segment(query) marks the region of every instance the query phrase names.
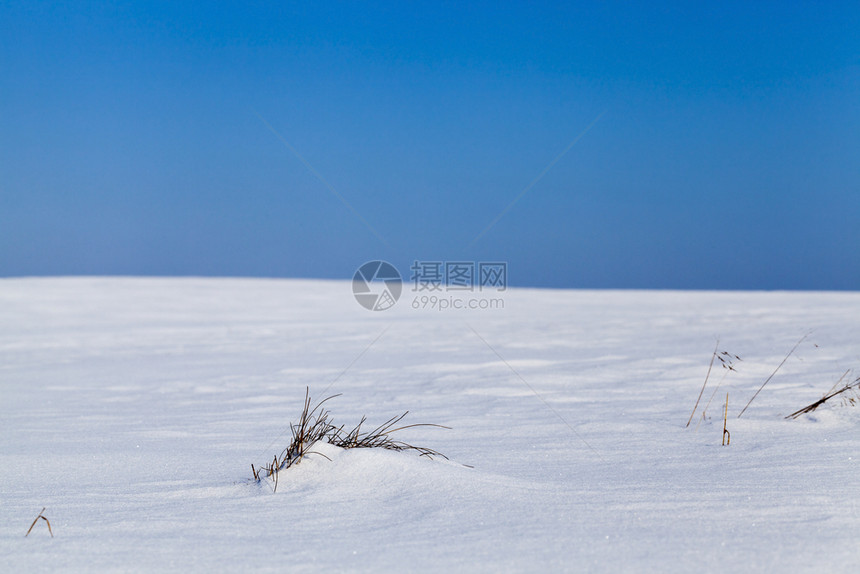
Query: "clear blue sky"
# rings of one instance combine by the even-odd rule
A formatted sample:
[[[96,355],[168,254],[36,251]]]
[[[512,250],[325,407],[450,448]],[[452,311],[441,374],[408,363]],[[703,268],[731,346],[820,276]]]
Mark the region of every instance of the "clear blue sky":
[[[510,284],[553,287],[769,289],[860,289],[860,3],[643,3],[475,3],[303,3],[75,2],[0,2],[0,275],[186,275],[348,278],[369,259],[390,260],[406,275],[412,260],[508,261]]]

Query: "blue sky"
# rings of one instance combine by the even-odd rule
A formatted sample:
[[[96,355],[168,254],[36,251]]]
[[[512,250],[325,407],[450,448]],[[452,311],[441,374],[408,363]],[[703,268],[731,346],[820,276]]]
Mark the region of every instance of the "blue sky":
[[[510,284],[546,287],[725,289],[859,289],[860,277],[860,4],[846,3],[595,3],[349,3],[164,3],[1,2],[0,24],[0,275],[186,275],[347,278],[366,260],[388,259],[406,275],[413,260],[507,261]]]

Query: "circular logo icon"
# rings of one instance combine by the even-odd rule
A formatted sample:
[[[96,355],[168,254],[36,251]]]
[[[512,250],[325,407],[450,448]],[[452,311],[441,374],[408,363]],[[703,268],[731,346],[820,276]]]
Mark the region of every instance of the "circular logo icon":
[[[364,308],[374,311],[381,311],[391,308],[400,297],[402,289],[402,279],[396,268],[388,262],[382,261],[371,261],[362,265],[355,273],[352,287],[355,298]]]

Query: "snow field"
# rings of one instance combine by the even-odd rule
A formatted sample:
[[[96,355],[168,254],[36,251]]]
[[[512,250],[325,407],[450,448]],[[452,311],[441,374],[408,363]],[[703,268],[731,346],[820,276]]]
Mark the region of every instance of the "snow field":
[[[437,313],[403,306],[373,314],[353,300],[349,282],[240,279],[51,278],[0,280],[0,568],[4,571],[238,571],[489,571],[854,572],[860,564],[858,489],[860,482],[860,408],[829,404],[793,422],[782,417],[821,397],[847,369],[860,376],[860,293],[764,293],[507,290],[504,309]],[[365,413],[371,426],[409,409],[405,423],[437,423],[453,429],[409,428],[399,438],[444,453],[450,460],[429,460],[412,453],[320,447],[331,460],[313,455],[280,475],[277,493],[251,481],[251,462],[259,467],[287,445],[289,422],[297,420],[306,385],[315,399],[342,392],[327,404],[335,422],[354,426]],[[719,348],[741,356],[736,373],[713,372],[698,412],[720,382],[706,415],[685,428],[718,337]],[[739,419],[736,415],[796,342],[810,334]],[[721,448],[722,411],[727,391],[732,445]],[[51,539],[44,524],[23,535],[43,505],[56,537]]]

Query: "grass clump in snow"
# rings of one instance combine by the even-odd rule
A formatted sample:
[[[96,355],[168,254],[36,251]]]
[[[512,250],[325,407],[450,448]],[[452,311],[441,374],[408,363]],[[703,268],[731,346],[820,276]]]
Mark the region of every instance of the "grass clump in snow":
[[[367,420],[364,416],[352,430],[345,430],[344,425],[336,426],[332,421],[330,413],[324,406],[326,402],[341,395],[332,395],[313,405],[307,388],[303,409],[296,424],[290,423],[291,440],[288,446],[268,464],[258,469],[252,464],[252,471],[255,481],[259,483],[264,477],[272,480],[276,491],[279,472],[299,463],[306,456],[314,454],[328,458],[325,454],[312,450],[313,445],[321,441],[344,449],[361,448],[379,448],[398,451],[412,450],[417,452],[422,456],[432,457],[437,456],[447,459],[446,456],[432,449],[417,446],[392,438],[392,434],[408,428],[427,426],[449,429],[439,424],[424,423],[412,424],[398,426],[409,411],[389,419],[384,423],[370,430],[361,430]]]
[[[822,398],[787,416],[785,418],[798,419],[801,415],[810,413],[826,402],[838,396],[841,400],[842,406],[853,406],[860,402],[860,377],[846,384],[837,390],[834,390],[850,372],[850,370],[845,372],[827,394],[825,394]]]

